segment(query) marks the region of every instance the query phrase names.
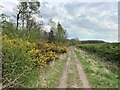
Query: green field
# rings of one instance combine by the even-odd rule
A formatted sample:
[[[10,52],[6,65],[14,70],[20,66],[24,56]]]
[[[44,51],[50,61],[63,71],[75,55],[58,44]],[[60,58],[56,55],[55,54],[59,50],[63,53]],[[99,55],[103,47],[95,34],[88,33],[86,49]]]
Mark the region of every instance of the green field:
[[[106,43],[102,44],[82,44],[76,47],[83,49],[81,50],[86,50],[87,51],[98,55],[98,56],[103,58],[112,62],[114,62],[118,63],[120,54],[120,52],[119,54],[120,50],[119,46],[120,48],[120,43]]]
[[[96,58],[98,59],[97,60],[91,57],[91,55],[88,55],[90,54],[83,52],[85,51],[80,50],[80,51],[75,50],[75,53],[79,59],[84,69],[89,81],[92,88],[104,88],[102,87],[107,88],[117,88],[118,86],[118,74],[117,74],[113,72],[107,68],[106,67],[104,63],[106,62],[97,61],[101,59]],[[107,62],[106,65],[108,64]]]
[[[103,65],[109,70],[117,75],[119,70],[118,68],[119,64],[118,65],[120,53],[119,54],[120,50],[120,47],[119,49],[120,44],[118,43],[105,43],[101,44],[82,44],[78,46],[77,47],[77,48],[82,50],[86,52],[88,56],[88,54],[92,55],[89,57],[91,57],[97,61],[99,63],[101,63],[101,61]]]

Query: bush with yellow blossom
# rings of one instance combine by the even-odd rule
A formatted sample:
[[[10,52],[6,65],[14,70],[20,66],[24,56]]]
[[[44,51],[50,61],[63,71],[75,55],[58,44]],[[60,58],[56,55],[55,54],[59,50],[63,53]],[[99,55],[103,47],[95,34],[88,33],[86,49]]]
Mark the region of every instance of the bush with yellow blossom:
[[[54,60],[58,60],[58,56],[57,55],[62,53],[66,53],[67,52],[67,48],[63,46],[58,46],[52,43],[47,43],[43,41],[31,42],[30,42],[26,40],[21,38],[13,39],[8,39],[10,38],[6,35],[3,35],[2,38],[2,50],[3,58],[2,62],[3,66],[3,85],[5,84],[6,88],[7,86],[8,88],[7,83],[9,83],[8,79],[9,80],[11,80],[11,82],[13,81],[10,86],[14,85],[14,83],[17,83],[19,81],[24,82],[24,75],[25,77],[28,73],[28,72],[37,68],[38,69],[43,68],[50,62]],[[15,79],[18,78],[17,80]],[[17,81],[14,81],[15,80]]]

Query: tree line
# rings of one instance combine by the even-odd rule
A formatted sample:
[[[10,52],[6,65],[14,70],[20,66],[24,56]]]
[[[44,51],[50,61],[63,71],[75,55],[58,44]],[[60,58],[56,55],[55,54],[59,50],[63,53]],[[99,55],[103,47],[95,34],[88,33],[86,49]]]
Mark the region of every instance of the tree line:
[[[21,31],[24,36],[28,36],[28,38],[30,38],[34,36],[37,40],[40,39],[41,39],[48,42],[49,43],[54,42],[52,43],[61,44],[65,43],[67,36],[67,32],[59,21],[57,24],[51,19],[49,21],[50,28],[49,32],[46,31],[44,27],[45,24],[44,23],[41,19],[42,19],[41,13],[40,10],[41,5],[40,2],[19,2],[19,4],[17,6],[14,10],[16,14],[14,17],[15,18],[16,18],[15,24],[13,20],[9,20],[9,22],[7,18],[11,19],[4,14],[0,14],[2,15],[0,16],[2,20],[1,21],[1,25],[3,30],[3,34],[4,32],[8,34],[11,32],[9,30],[8,32],[8,27],[15,30],[13,30],[14,32]],[[39,19],[40,19],[38,22],[34,17],[35,16]],[[13,28],[10,27],[15,27]]]
[[[93,40],[81,41],[77,38],[69,39],[67,39],[67,30],[65,29],[64,28],[60,22],[56,22],[52,20],[54,19],[49,19],[49,22],[48,22],[50,26],[50,29],[48,33],[44,28],[45,24],[42,20],[41,21],[42,17],[40,10],[41,6],[40,2],[19,2],[19,3],[14,10],[15,11],[14,20],[9,19],[13,16],[8,17],[6,14],[1,14],[0,16],[1,20],[0,24],[1,22],[1,28],[2,26],[3,35],[4,33],[6,34],[10,34],[10,32],[13,36],[14,34],[17,35],[14,33],[17,33],[18,37],[24,36],[27,37],[28,40],[33,41],[38,40],[40,39],[45,41],[49,43],[62,44],[73,45],[89,43],[104,43],[104,41],[97,40]],[[40,20],[37,20],[33,17],[35,16]],[[18,35],[18,32],[21,32],[21,34],[19,33]],[[3,6],[0,7],[3,8]]]

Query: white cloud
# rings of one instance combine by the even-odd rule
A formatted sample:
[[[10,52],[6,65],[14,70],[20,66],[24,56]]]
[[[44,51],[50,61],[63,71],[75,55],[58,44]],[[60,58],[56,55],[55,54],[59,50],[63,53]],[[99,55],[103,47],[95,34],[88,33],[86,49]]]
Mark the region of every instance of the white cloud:
[[[55,9],[49,14],[56,12],[56,13],[55,17],[54,15],[55,21],[61,21],[63,26],[67,29],[70,36],[73,35],[76,37],[77,35],[80,39],[80,37],[91,39],[92,38],[96,39],[100,39],[109,40],[110,42],[110,39],[116,41],[117,41],[117,35],[115,34],[118,33],[118,24],[117,15],[118,13],[116,9],[117,9],[117,3],[93,3],[95,4],[89,3],[83,3],[78,4],[74,3],[75,4],[67,3],[63,5],[60,4],[56,6],[54,6]],[[117,32],[116,33],[112,33],[115,32]],[[48,16],[49,18],[49,15]]]
[[[111,0],[41,0],[44,2],[118,2],[120,0],[113,0],[115,1]]]
[[[51,2],[47,3],[43,2],[41,6],[40,11],[42,15],[43,19],[42,20],[43,21],[46,23],[45,28],[46,28],[48,32],[50,27],[46,24],[48,23],[48,19],[53,18],[54,21],[55,19],[55,22],[59,22],[60,21],[63,26],[68,30],[69,36],[73,37],[78,37],[84,39],[102,39],[110,41],[117,41],[118,26],[118,22],[117,18],[118,16],[118,12],[117,7],[118,9],[118,4],[116,3],[106,3],[102,2],[98,3],[90,3],[85,2],[79,3],[69,3]],[[0,0],[0,1],[5,8],[0,11],[7,13],[12,13],[14,12],[13,9],[17,3],[17,1],[15,0],[6,2],[2,0],[2,1]],[[34,16],[34,18],[38,21],[40,21],[41,19],[37,18],[39,17]]]
[[[5,13],[9,12],[10,13],[14,13],[14,9],[18,3],[18,1],[16,0],[11,0],[13,1],[7,0],[0,0],[0,5],[4,6],[3,7],[1,10],[1,12]]]

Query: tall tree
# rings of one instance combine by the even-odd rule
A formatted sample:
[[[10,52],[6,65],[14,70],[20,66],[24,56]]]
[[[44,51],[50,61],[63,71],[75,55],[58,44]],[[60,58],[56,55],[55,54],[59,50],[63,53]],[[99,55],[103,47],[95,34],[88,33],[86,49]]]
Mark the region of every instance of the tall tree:
[[[25,17],[27,12],[27,8],[28,8],[27,2],[21,2],[21,12],[20,16],[21,14],[22,26],[22,30],[24,27],[25,21]]]
[[[52,30],[54,35],[56,35],[57,31],[56,23],[51,19],[50,18],[49,23],[51,27],[50,30]]]
[[[22,22],[22,28],[24,28],[25,14],[26,16],[27,10],[27,6],[28,8],[27,2],[20,2],[18,6],[17,5],[17,9],[14,10],[17,12],[16,19],[17,24],[16,22],[17,25],[17,30],[19,26],[19,21],[21,18]]]
[[[33,15],[39,15],[40,11],[39,13],[40,2],[20,2],[20,3],[17,8],[17,29],[19,25],[19,20],[21,20],[22,24],[22,28],[24,28],[25,26],[25,24],[27,29],[30,29],[32,27],[31,24],[32,23],[34,22],[32,22],[33,20],[32,21]],[[25,23],[26,21],[26,24]]]
[[[49,32],[49,42],[54,42],[54,34],[52,30]]]
[[[56,39],[59,44],[64,42],[66,38],[66,32],[68,31],[64,30],[64,29],[60,23],[58,22],[57,26],[57,30]]]
[[[39,9],[40,7],[40,2],[28,2],[29,10],[28,8],[27,19],[27,27],[29,30],[32,26],[31,25],[32,22],[31,21],[33,15],[35,15],[40,16],[39,12],[40,13]]]

